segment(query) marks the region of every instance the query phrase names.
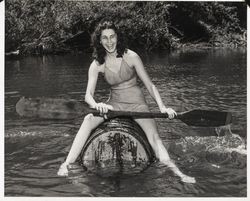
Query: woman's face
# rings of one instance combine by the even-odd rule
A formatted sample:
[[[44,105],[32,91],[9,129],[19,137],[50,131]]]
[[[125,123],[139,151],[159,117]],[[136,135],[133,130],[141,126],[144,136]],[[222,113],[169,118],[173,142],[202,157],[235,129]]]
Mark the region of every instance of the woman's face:
[[[112,53],[116,51],[117,41],[117,35],[113,29],[104,29],[101,34],[100,41],[103,46],[107,52]]]

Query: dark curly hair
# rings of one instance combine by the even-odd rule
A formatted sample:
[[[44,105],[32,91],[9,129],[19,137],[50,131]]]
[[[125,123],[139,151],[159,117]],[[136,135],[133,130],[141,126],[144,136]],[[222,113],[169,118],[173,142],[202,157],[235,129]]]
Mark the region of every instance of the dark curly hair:
[[[123,55],[127,50],[126,40],[125,39],[122,33],[118,30],[113,22],[109,20],[103,20],[105,21],[101,21],[97,26],[93,34],[92,35],[93,57],[94,59],[98,61],[100,65],[104,63],[105,62],[105,58],[106,52],[104,48],[100,42],[100,39],[102,31],[106,29],[113,29],[117,35],[118,40],[117,41],[117,57],[122,57]]]

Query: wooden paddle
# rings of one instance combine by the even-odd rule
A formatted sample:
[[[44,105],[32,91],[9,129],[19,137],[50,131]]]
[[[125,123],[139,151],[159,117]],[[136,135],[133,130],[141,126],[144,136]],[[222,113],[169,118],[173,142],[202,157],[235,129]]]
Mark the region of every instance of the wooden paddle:
[[[50,119],[74,119],[78,117],[82,117],[87,114],[91,113],[95,116],[104,116],[100,112],[94,109],[89,108],[87,105],[71,99],[69,100],[62,99],[44,98],[25,98],[23,97],[17,102],[16,107],[16,111],[20,116],[37,118]],[[223,126],[232,123],[232,114],[228,112],[212,111],[198,109],[194,110],[178,113],[175,118],[180,120],[190,126],[209,127],[214,127]],[[116,111],[112,110],[114,111],[110,111],[106,114],[108,118],[122,117],[145,118],[168,118],[168,115],[163,113],[149,112],[140,112],[120,111]]]

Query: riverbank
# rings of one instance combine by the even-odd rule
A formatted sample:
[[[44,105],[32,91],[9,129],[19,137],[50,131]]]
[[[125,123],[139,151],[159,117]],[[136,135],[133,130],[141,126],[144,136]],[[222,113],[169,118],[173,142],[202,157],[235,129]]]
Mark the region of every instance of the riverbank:
[[[167,51],[171,52],[176,51],[195,51],[193,50],[199,51],[203,50],[220,49],[246,49],[247,47],[247,43],[246,39],[240,38],[238,40],[227,43],[217,42],[214,43],[196,42],[180,43],[170,50],[162,49],[158,49],[154,51],[156,52]],[[38,50],[37,46],[33,47],[30,47],[30,49],[29,53],[20,51],[19,49],[9,52],[5,52],[5,58],[8,59],[17,59],[32,55],[42,56],[43,55],[52,55],[71,54],[75,54],[90,53],[93,51],[90,47],[83,50],[84,49],[77,49],[69,47],[64,47],[55,49],[49,48],[42,48]],[[139,48],[135,48],[136,49],[142,50]],[[143,51],[146,52],[148,51]]]
[[[6,58],[19,58],[31,55],[49,55],[72,54],[91,53],[92,51],[90,36],[82,32],[67,39],[64,39],[59,42],[54,43],[52,39],[43,39],[39,42],[36,41],[28,43],[21,44],[18,49],[5,53]],[[243,34],[238,33],[222,34],[222,33],[214,35],[214,36],[210,41],[206,42],[202,41],[205,39],[201,38],[196,40],[187,40],[183,43],[181,38],[175,37],[172,41],[171,45],[166,47],[159,47],[152,49],[142,47],[139,43],[133,44],[129,48],[136,50],[147,52],[147,53],[155,51],[155,52],[166,51],[175,51],[184,50],[182,51],[191,50],[198,50],[221,49],[235,49],[239,48],[242,49],[247,48],[247,34],[246,30],[241,32]]]

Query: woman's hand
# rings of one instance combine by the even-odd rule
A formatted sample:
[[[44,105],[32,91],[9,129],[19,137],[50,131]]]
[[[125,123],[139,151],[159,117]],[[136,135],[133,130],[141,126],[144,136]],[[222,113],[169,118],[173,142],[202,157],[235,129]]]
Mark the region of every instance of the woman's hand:
[[[177,113],[171,108],[167,108],[164,106],[160,108],[161,113],[167,113],[168,114],[168,118],[171,119],[173,119],[176,115],[177,117]]]
[[[95,107],[94,108],[99,111],[100,111],[101,114],[104,114],[108,112],[108,110],[113,110],[113,106],[107,104],[100,102],[102,103],[96,103]]]

